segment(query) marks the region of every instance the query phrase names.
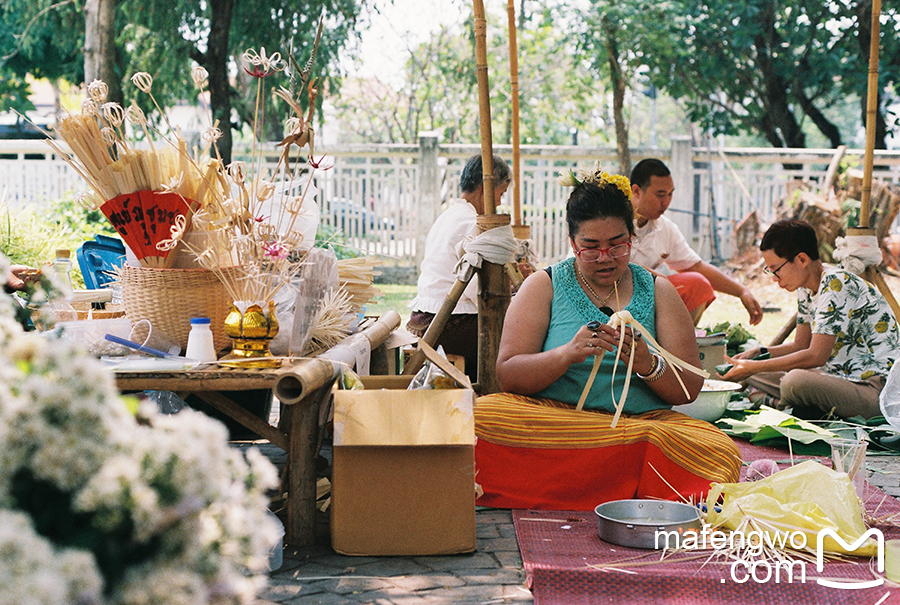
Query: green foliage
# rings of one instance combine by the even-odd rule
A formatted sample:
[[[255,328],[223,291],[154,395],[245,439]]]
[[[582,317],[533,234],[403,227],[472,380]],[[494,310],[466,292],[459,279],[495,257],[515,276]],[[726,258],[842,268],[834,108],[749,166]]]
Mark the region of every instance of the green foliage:
[[[662,21],[672,42],[668,52],[646,53],[644,59],[654,81],[686,104],[692,120],[716,134],[757,133],[775,147],[805,147],[807,143],[805,121],[811,121],[832,147],[852,135],[853,124],[848,124],[845,116],[828,111],[834,106],[844,104],[847,98],[864,98],[868,44],[863,45],[859,25],[869,19],[870,1],[858,0],[842,3],[819,0],[786,3],[773,0],[741,0],[711,3],[698,0],[674,0],[665,3],[671,16]],[[896,2],[886,2],[882,12],[885,27],[883,55],[887,64],[881,75],[885,83],[897,81],[897,11]]]
[[[359,255],[356,249],[352,247],[347,243],[346,238],[342,231],[326,224],[320,224],[317,228],[315,246],[322,248],[332,248],[338,260],[358,257]]]
[[[454,3],[454,7],[463,7],[465,17],[455,24],[442,26],[428,40],[408,50],[403,82],[396,85],[368,80],[350,80],[342,87],[341,96],[334,101],[351,134],[346,142],[415,143],[420,130],[440,131],[443,143],[474,142],[480,139],[480,129],[472,11],[468,4]],[[582,143],[589,137],[607,141],[598,116],[602,115],[604,102],[601,87],[585,64],[575,59],[575,42],[560,22],[559,12],[547,6],[520,18],[517,33],[519,73],[520,137],[523,144],[571,144],[574,131],[580,133]],[[492,130],[495,143],[510,143],[512,134],[512,96],[509,60],[509,34],[507,20],[488,11],[487,62],[491,94]]]
[[[7,207],[0,205],[0,251],[14,263],[38,267],[54,258],[56,249],[66,248],[72,250],[73,266],[73,283],[78,287],[84,284],[75,256],[75,250],[88,240],[93,240],[96,233],[118,237],[101,212],[88,210],[82,207],[70,196],[56,201],[39,210],[28,209],[12,211]]]
[[[247,50],[265,47],[270,55],[278,51],[285,60],[291,46],[296,62],[303,67],[310,56],[319,15],[324,13],[326,20],[312,75],[317,78],[319,88],[337,89],[339,70],[338,57],[351,37],[361,8],[367,4],[367,0],[258,0],[234,3],[226,55],[238,69],[235,79],[237,85],[231,92],[231,100],[238,117],[237,127],[253,122],[257,98],[256,80],[244,74],[242,55]],[[119,15],[124,20],[120,23],[118,45],[129,49],[127,64],[123,66],[123,86],[127,103],[134,97],[149,116],[156,114],[145,95],[138,92],[127,78],[136,71],[145,71],[154,76],[153,93],[162,106],[170,106],[180,99],[195,104],[199,101],[190,78],[190,67],[198,63],[207,67],[210,13],[217,9],[216,3],[182,0],[172,3],[120,0]],[[261,99],[265,106],[261,139],[266,140],[282,140],[284,119],[291,116],[286,105],[267,94]],[[269,93],[276,86],[292,87],[287,73],[277,73],[265,79]]]
[[[84,31],[83,0],[4,0],[0,5],[0,112],[11,107],[23,112],[34,108],[27,100],[27,88],[23,76],[27,73],[37,78],[64,79],[74,83],[83,80],[83,61]],[[15,86],[16,97],[4,98],[10,91],[7,86]]]

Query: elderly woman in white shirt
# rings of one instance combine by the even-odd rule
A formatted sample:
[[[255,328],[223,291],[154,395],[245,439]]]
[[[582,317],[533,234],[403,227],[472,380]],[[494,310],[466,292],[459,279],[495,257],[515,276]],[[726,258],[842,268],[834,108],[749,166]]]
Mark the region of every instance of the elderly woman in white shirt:
[[[482,179],[483,172],[481,154],[470,157],[465,166],[460,179],[461,199],[449,199],[447,209],[440,215],[430,230],[426,240],[425,251],[417,284],[417,297],[408,305],[412,310],[411,318],[406,327],[411,333],[422,337],[456,281],[454,270],[458,260],[460,245],[465,238],[477,234],[476,217],[484,212],[484,203]],[[464,292],[436,344],[442,346],[446,353],[464,356],[466,363],[466,372],[474,381],[477,369],[477,340],[478,336],[477,307],[477,279],[473,278]],[[493,160],[495,185],[494,190],[495,204],[499,206],[501,197],[511,183],[511,174],[508,164],[495,154]]]

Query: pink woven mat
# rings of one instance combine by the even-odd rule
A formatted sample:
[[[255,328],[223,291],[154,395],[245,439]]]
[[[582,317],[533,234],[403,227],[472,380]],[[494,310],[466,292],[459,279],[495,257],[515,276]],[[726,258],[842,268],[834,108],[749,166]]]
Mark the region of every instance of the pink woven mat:
[[[844,561],[827,561],[822,572],[817,572],[815,562],[807,562],[805,583],[796,575],[790,582],[782,570],[776,584],[774,567],[757,569],[757,577],[764,580],[766,573],[772,573],[768,582],[756,582],[751,576],[743,583],[733,580],[731,561],[707,561],[709,551],[671,555],[660,563],[661,551],[634,549],[606,543],[599,538],[596,514],[592,512],[516,510],[513,514],[517,537],[527,577],[536,605],[574,605],[599,603],[686,604],[805,604],[814,605],[837,604],[900,604],[900,587],[889,582],[875,588],[861,589],[839,589],[818,585],[816,578],[833,578],[845,580],[871,580],[882,575],[874,573],[874,564],[866,559],[849,558]],[[875,517],[885,519],[894,515],[900,520],[900,502],[872,486],[868,486],[865,499],[867,511]],[[745,461],[768,458],[779,462],[788,458],[784,450],[757,447],[736,439]],[[886,540],[900,539],[900,527],[880,526]],[[740,566],[734,571],[738,581],[746,576],[746,570]],[[795,461],[816,458],[795,456]]]

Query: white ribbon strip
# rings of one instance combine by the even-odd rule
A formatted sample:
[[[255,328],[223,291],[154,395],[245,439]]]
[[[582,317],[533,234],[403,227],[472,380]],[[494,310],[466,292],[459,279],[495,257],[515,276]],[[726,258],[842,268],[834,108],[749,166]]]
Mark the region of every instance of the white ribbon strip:
[[[614,328],[629,326],[640,332],[652,350],[664,358],[672,368],[685,396],[690,396],[677,370],[689,371],[704,378],[708,377],[709,373],[686,362],[667,352],[639,322],[627,311],[620,311],[612,315],[608,325]],[[616,404],[615,413],[610,428],[616,427],[625,403],[630,386],[634,357],[634,346],[630,351],[627,371],[628,371],[620,400]],[[599,356],[595,357],[594,366],[575,410],[581,410],[589,392],[602,359],[606,352],[605,350]],[[616,401],[613,387],[619,361],[621,357],[621,348],[624,343],[625,330],[620,330],[620,337],[613,369],[613,379],[611,383],[611,389],[612,401]]]

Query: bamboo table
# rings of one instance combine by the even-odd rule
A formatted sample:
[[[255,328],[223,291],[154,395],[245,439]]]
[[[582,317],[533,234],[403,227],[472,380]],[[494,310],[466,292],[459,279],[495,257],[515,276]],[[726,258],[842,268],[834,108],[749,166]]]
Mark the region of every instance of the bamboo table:
[[[321,404],[330,396],[331,387],[343,365],[352,365],[352,360],[342,360],[341,347],[348,348],[345,343],[366,339],[371,350],[379,349],[401,322],[396,312],[388,312],[370,326],[319,357],[299,359],[288,366],[276,369],[239,369],[216,367],[184,371],[152,372],[115,372],[117,387],[123,391],[156,390],[174,391],[180,394],[193,394],[259,435],[287,453],[287,516],[285,542],[297,546],[313,546],[316,538],[316,461],[319,432],[319,412]],[[246,391],[255,389],[272,389],[276,398],[283,404],[281,418],[277,427],[259,418],[222,394],[227,391]]]

